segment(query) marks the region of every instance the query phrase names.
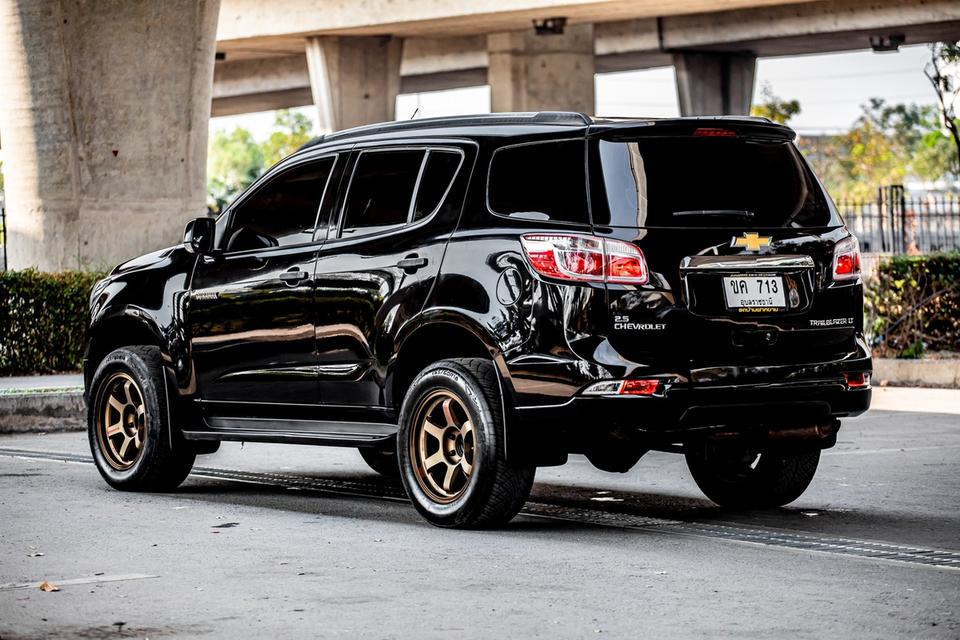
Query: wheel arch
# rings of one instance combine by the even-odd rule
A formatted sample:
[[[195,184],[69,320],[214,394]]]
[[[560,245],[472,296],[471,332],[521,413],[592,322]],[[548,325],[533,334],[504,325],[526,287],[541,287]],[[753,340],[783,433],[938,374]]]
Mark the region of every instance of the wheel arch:
[[[398,414],[407,390],[417,374],[431,363],[452,358],[484,358],[492,361],[497,372],[501,391],[502,413],[504,421],[504,448],[507,461],[526,458],[526,448],[522,434],[514,431],[521,426],[515,411],[514,388],[502,350],[478,322],[457,312],[435,311],[427,315],[397,342],[399,346],[392,361],[386,387],[388,406],[395,408]]]
[[[164,361],[169,360],[169,350],[160,330],[140,310],[128,308],[97,321],[87,329],[84,354],[84,373],[85,388],[89,389],[90,382],[100,363],[107,354],[120,347],[134,345],[150,345],[159,347]]]
[[[500,373],[501,380],[508,374],[502,352],[489,335],[475,321],[456,313],[445,312],[425,315],[404,335],[397,340],[397,348],[391,364],[386,398],[388,405],[398,409],[410,384],[418,373],[431,363],[450,358],[480,357],[492,360]]]

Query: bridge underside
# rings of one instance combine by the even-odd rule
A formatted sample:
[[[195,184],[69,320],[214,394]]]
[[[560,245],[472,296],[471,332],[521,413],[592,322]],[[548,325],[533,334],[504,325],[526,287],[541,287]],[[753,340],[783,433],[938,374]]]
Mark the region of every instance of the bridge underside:
[[[908,44],[960,39],[960,4],[953,0],[469,0],[275,0],[103,0],[81,4],[53,0],[0,0],[0,131],[3,135],[9,267],[105,268],[151,249],[176,243],[185,218],[204,213],[208,117],[315,104],[323,126],[332,129],[393,118],[396,94],[489,84],[493,110],[594,110],[594,74],[675,65],[681,109],[684,114],[744,113],[750,108],[756,57],[863,49],[879,38]],[[568,20],[559,33],[536,34],[531,22],[562,16]]]
[[[592,71],[604,73],[670,66],[678,67],[678,91],[683,114],[740,113],[748,111],[753,79],[753,58],[869,49],[874,39],[895,38],[905,45],[960,39],[960,4],[939,0],[922,0],[908,4],[898,1],[829,0],[668,16],[619,19],[628,10],[616,2],[590,24],[581,4],[572,8],[567,30],[583,29],[585,24],[593,25]],[[504,12],[508,17],[475,16],[473,20],[440,21],[426,29],[421,21],[362,27],[351,26],[347,16],[317,17],[318,26],[334,26],[313,36],[386,37],[402,41],[399,93],[410,93],[491,84],[493,103],[518,108],[529,101],[517,95],[502,73],[491,73],[491,53],[506,36],[488,31],[500,24],[526,30],[526,47],[537,48],[539,42],[562,40],[564,36],[546,35],[535,37],[525,12]],[[225,0],[220,29],[212,111],[214,116],[314,104],[305,50],[308,38],[298,34],[252,36],[241,28],[227,28],[232,14],[246,8],[245,0]],[[549,108],[573,108],[563,91],[552,97]],[[721,94],[731,85],[740,84],[748,97]],[[643,3],[633,3],[634,14],[653,9]],[[697,5],[678,3],[671,10],[692,9]],[[586,78],[576,96],[588,92]],[[580,68],[586,62],[580,47]],[[558,51],[565,45],[547,45]],[[561,64],[561,74],[571,70]]]

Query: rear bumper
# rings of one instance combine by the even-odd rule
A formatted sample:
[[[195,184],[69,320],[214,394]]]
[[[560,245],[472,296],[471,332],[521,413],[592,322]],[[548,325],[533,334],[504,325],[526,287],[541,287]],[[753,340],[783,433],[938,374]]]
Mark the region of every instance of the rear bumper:
[[[848,389],[841,378],[792,382],[702,386],[688,385],[672,385],[661,396],[614,396],[594,397],[577,395],[562,405],[520,408],[517,412],[524,426],[546,428],[589,439],[592,433],[601,436],[616,432],[623,437],[632,434],[673,436],[722,428],[744,429],[800,425],[862,414],[870,407],[871,388]]]

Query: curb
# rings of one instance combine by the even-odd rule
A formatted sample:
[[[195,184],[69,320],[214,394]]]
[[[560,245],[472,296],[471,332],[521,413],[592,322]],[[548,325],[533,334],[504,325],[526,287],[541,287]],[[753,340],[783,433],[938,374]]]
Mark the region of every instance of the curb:
[[[80,431],[86,429],[86,408],[82,388],[61,388],[57,389],[32,389],[0,393],[0,434],[35,432],[72,431]]]
[[[960,359],[919,359],[915,360],[899,359],[873,358],[873,379],[877,385],[887,384],[898,386],[941,388],[955,389],[960,388]]]

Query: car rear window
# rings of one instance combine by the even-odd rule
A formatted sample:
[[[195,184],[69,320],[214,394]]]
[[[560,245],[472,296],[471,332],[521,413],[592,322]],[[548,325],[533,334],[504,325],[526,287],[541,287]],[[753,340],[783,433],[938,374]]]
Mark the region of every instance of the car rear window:
[[[616,226],[662,227],[711,226],[736,227],[816,227],[840,224],[822,189],[796,147],[788,141],[754,140],[742,137],[687,137],[643,137],[634,141],[599,141],[599,151],[602,179],[593,179],[594,189],[604,192],[594,199],[594,222]]]
[[[495,152],[491,161],[488,185],[488,203],[491,210],[497,214],[526,219],[583,224],[589,224],[585,179],[585,145],[582,139],[521,144],[500,148]]]

